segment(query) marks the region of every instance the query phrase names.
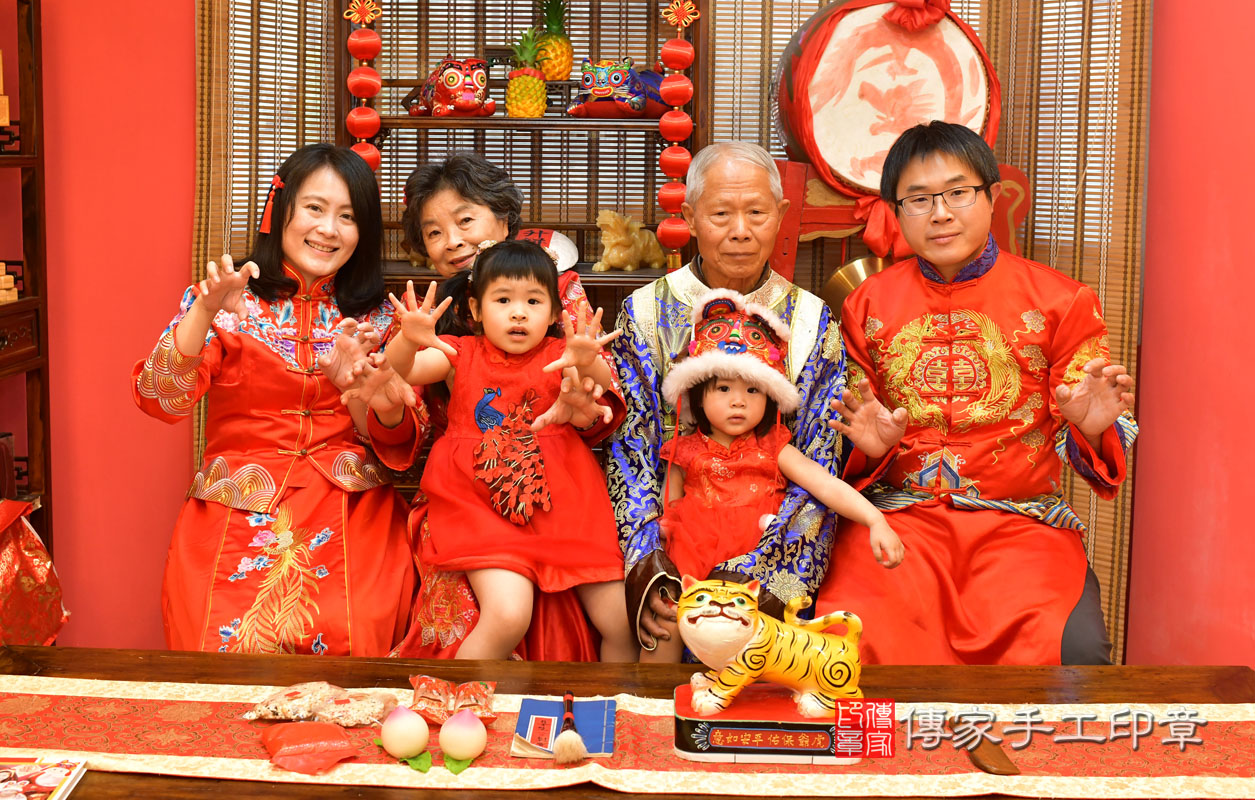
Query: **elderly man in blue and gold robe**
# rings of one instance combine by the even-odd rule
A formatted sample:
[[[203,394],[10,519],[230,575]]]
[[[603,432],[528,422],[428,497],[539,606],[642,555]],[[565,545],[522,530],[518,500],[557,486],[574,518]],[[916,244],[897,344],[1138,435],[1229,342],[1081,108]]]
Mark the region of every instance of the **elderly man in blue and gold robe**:
[[[675,357],[685,351],[691,336],[691,309],[698,297],[711,289],[728,288],[777,313],[792,329],[786,365],[802,399],[795,418],[785,420],[793,434],[792,444],[834,474],[840,474],[844,441],[829,427],[830,401],[841,396],[846,370],[839,328],[823,301],[772,271],[768,264],[788,201],[783,199],[780,176],[770,155],[757,145],[733,142],[709,146],[698,153],[689,169],[683,215],[696,240],[699,254],[690,264],[639,289],[626,300],[617,325],[623,332],[613,347],[627,408],[626,420],[609,442],[608,479],[625,560],[629,614],[635,621],[643,648],[653,650],[657,637],[670,638],[681,577],[665,553],[659,525],[666,465],[659,455],[660,445],[676,433],[676,411],[662,398],[661,387]],[[759,605],[778,616],[785,603],[799,595],[813,596],[826,573],[833,536],[833,515],[801,488],[791,484],[776,520],[767,526],[758,548],[720,564],[710,576],[743,581],[759,579],[764,591]]]

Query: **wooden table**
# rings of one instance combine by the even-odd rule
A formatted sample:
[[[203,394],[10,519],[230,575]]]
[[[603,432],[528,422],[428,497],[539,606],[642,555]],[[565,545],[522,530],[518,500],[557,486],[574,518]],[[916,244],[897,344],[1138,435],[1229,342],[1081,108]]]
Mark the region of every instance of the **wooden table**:
[[[421,661],[396,659],[226,655],[184,652],[0,646],[0,674],[115,680],[284,685],[313,680],[326,680],[345,687],[409,688],[408,676],[421,673],[459,682],[479,678],[496,679],[498,692],[516,694],[556,694],[569,687],[578,695],[629,693],[647,697],[666,697],[693,672],[691,666],[584,664],[528,662]],[[867,696],[890,697],[899,702],[1014,703],[1125,703],[1150,704],[1255,703],[1255,670],[1245,667],[866,667],[861,682]],[[355,798],[411,800],[418,795],[411,789],[311,785],[218,780],[90,771],[72,794],[73,800],[152,798]],[[543,791],[458,791],[456,797],[489,800],[532,800],[539,797],[574,798],[620,798],[623,794],[587,784]],[[649,795],[664,800],[677,795]]]

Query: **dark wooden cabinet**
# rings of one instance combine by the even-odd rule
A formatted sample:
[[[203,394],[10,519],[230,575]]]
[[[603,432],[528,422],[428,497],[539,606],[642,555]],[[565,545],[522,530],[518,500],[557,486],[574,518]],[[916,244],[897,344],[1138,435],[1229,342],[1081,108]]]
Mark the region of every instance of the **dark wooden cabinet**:
[[[40,0],[15,0],[18,60],[18,75],[6,75],[6,90],[12,94],[15,85],[19,103],[10,107],[11,122],[0,146],[0,170],[20,170],[21,231],[22,235],[20,288],[18,300],[0,303],[0,380],[23,374],[25,380],[27,445],[22,477],[18,485],[19,497],[36,505],[30,520],[52,550],[50,422],[49,418],[48,297],[46,277],[44,159],[42,128],[42,106]],[[12,254],[0,252],[0,259],[14,258]]]

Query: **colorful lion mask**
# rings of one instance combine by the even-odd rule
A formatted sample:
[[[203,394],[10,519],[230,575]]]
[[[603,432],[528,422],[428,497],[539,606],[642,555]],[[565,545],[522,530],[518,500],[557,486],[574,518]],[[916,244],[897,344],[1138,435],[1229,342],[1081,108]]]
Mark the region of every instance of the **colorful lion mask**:
[[[721,289],[705,293],[693,307],[693,334],[685,357],[673,366],[663,382],[663,396],[672,406],[676,406],[682,394],[711,377],[741,378],[758,386],[774,400],[782,414],[792,413],[799,406],[799,391],[789,377],[787,366],[787,346],[791,331],[771,310],[749,302],[737,292]]]
[[[495,112],[495,100],[487,98],[488,74],[488,63],[480,58],[455,59],[448,54],[428,77],[423,86],[407,95],[403,102],[412,116],[489,116]]]
[[[596,118],[658,118],[668,110],[659,93],[662,77],[660,73],[652,71],[635,71],[631,57],[618,60],[603,59],[594,63],[585,57],[582,63],[581,85],[575,101],[568,109],[568,113],[574,116]]]

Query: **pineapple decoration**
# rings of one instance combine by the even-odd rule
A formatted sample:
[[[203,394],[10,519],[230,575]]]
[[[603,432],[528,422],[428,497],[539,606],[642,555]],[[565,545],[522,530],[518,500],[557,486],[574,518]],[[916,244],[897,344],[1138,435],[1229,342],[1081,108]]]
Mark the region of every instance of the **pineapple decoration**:
[[[689,138],[693,129],[693,119],[680,108],[693,99],[694,83],[682,72],[693,64],[695,54],[693,45],[684,39],[684,32],[701,14],[692,0],[673,0],[663,12],[664,19],[677,29],[677,36],[663,44],[660,54],[662,63],[671,72],[661,82],[659,93],[665,103],[673,107],[659,119],[660,135],[671,144],[662,151],[659,158],[660,168],[671,180],[658,190],[659,205],[671,216],[659,222],[656,233],[660,244],[666,249],[668,271],[681,267],[680,249],[688,243],[691,236],[686,223],[679,215],[686,191],[683,181],[692,158],[690,151],[679,143]]]
[[[541,11],[544,22],[545,32],[539,39],[541,69],[547,81],[566,80],[570,78],[573,65],[573,46],[565,30],[567,7],[565,0],[545,0],[541,5]]]
[[[538,67],[544,62],[540,55],[539,32],[536,27],[530,27],[521,32],[518,40],[512,45],[513,59],[516,69],[510,72],[506,95],[506,109],[508,117],[542,117],[547,107],[547,99],[545,75]]]
[[[358,65],[347,76],[347,88],[356,101],[345,120],[346,129],[358,141],[350,147],[369,164],[372,170],[378,170],[382,156],[376,146],[370,141],[380,130],[381,122],[379,114],[370,104],[370,99],[377,95],[382,85],[381,76],[369,63],[381,52],[382,40],[378,32],[369,26],[382,16],[382,11],[375,0],[353,0],[342,16],[359,26],[349,35],[346,46]]]

